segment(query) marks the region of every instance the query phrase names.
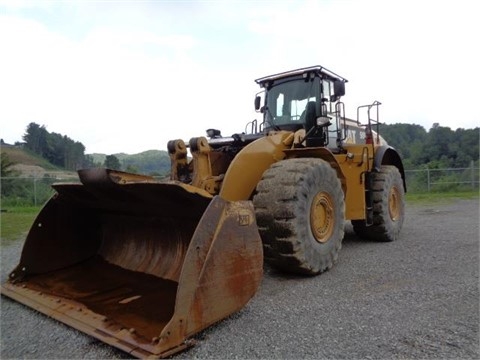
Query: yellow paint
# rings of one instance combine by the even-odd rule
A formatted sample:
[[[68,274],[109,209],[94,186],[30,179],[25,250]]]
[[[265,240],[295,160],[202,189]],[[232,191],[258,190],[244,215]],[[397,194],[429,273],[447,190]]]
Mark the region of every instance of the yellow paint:
[[[283,131],[279,131],[257,140],[246,146],[232,161],[225,175],[219,195],[223,198],[230,201],[245,200],[250,198],[263,174],[272,164],[285,158],[284,150],[290,148],[293,137],[291,137],[291,132]]]

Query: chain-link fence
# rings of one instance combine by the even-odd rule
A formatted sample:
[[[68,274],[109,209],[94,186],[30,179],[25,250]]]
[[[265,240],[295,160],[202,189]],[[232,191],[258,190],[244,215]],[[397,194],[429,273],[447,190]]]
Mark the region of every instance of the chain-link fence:
[[[1,201],[2,208],[6,206],[36,206],[44,204],[56,191],[51,187],[55,183],[64,183],[68,182],[75,183],[79,183],[78,176],[65,176],[59,177],[54,174],[45,173],[41,175],[16,176],[14,177],[0,177]]]
[[[407,187],[408,192],[416,193],[433,192],[467,191],[479,191],[479,168],[474,166],[473,162],[469,168],[454,168],[430,169],[427,167],[421,169],[407,170],[405,172]]]
[[[479,190],[479,168],[474,166],[473,161],[471,166],[467,168],[457,168],[429,169],[428,167],[417,169],[405,170],[408,193],[442,192]],[[36,175],[9,177],[0,178],[2,207],[9,206],[36,206],[44,204],[55,192],[51,186],[55,183],[63,183],[68,182],[79,183],[78,176],[60,176],[53,174],[45,173],[41,175]]]

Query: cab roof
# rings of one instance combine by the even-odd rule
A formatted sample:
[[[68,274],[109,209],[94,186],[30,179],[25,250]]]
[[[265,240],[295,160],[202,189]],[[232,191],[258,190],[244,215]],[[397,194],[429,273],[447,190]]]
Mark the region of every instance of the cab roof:
[[[275,74],[257,79],[254,81],[262,87],[265,87],[265,84],[270,83],[277,80],[291,77],[302,76],[306,77],[310,73],[319,74],[322,78],[326,78],[335,81],[339,81],[348,82],[348,80],[325,68],[319,65],[314,66],[306,67]]]

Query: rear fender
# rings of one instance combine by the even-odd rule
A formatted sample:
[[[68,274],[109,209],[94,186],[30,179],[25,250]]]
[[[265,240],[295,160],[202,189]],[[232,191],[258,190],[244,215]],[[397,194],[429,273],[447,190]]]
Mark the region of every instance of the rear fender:
[[[403,182],[405,193],[407,190],[405,177],[405,173],[403,163],[399,154],[393,147],[389,146],[381,146],[375,149],[375,153],[374,166],[376,171],[379,171],[382,165],[392,165],[396,166],[399,170],[401,174]]]

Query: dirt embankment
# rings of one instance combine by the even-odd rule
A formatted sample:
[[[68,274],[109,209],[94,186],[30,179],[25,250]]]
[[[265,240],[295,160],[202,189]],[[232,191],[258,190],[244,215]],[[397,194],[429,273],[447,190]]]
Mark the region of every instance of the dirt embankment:
[[[59,179],[63,179],[76,178],[77,176],[75,171],[68,171],[59,169],[44,159],[36,155],[31,153],[20,146],[6,145],[2,145],[0,148],[0,153],[4,153],[8,156],[8,160],[14,164],[10,168],[15,171],[13,176],[27,177],[42,178],[46,176]]]
[[[69,178],[77,178],[77,174],[73,171],[55,170],[48,170],[40,166],[36,165],[17,164],[12,166],[12,169],[18,173],[18,176],[25,177],[44,178],[42,177],[48,176],[52,178],[60,179]]]

